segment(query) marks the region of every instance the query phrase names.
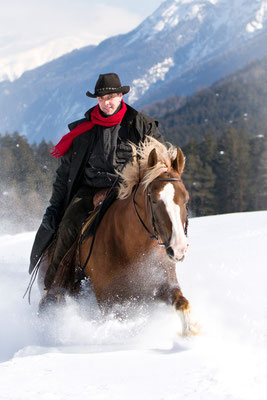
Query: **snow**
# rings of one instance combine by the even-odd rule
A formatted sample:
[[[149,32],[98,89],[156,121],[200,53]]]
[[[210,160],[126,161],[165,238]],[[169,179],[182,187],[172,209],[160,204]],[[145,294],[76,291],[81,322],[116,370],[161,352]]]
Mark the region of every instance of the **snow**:
[[[165,25],[173,26],[177,25],[179,21],[179,17],[176,14],[178,7],[174,2],[173,4],[163,12],[161,18],[162,18],[154,28],[155,31],[159,31],[164,29]]]
[[[174,62],[172,57],[169,57],[158,63],[154,65],[150,68],[148,70],[141,78],[133,80],[131,87],[131,90],[128,96],[129,102],[134,102],[147,91],[148,91],[151,85],[159,81],[165,81],[165,76],[168,72],[170,68],[174,66]]]
[[[246,28],[247,32],[251,33],[255,31],[256,30],[262,29],[263,27],[264,15],[266,19],[266,15],[265,14],[267,10],[267,1],[263,1],[259,9],[256,13],[255,18],[256,19],[249,23],[248,23]]]
[[[75,37],[65,37],[47,41],[49,42],[38,44],[27,50],[19,50],[8,56],[0,56],[1,63],[0,76],[0,81],[7,80],[13,81],[18,78],[26,71],[36,68],[65,54],[70,52],[75,49],[78,49],[85,46],[90,42],[88,38],[87,39]],[[92,39],[91,43],[93,43]]]
[[[230,3],[229,0],[167,0],[161,4],[159,8],[136,29],[133,32],[130,39],[125,45],[128,46],[134,42],[139,40],[150,41],[167,33],[175,30],[181,34],[186,31],[188,38],[191,38],[192,32],[201,30],[199,26],[207,25],[213,27],[215,33],[222,28],[226,31],[226,38],[231,41],[235,38],[244,37],[250,37],[252,33],[257,33],[256,31],[264,29],[264,25],[266,21],[266,14],[267,4],[266,0],[259,0],[252,2],[249,0],[232,0]],[[214,43],[209,43],[209,50],[212,51],[215,45]],[[198,37],[196,45],[200,42]]]
[[[1,400],[41,400],[120,399],[173,400],[177,399],[200,400],[265,400],[267,389],[267,321],[266,270],[265,253],[267,234],[267,211],[261,211],[190,219],[189,230],[190,250],[185,261],[177,265],[177,272],[183,292],[190,301],[193,313],[201,328],[200,335],[189,338],[178,336],[179,322],[174,311],[166,306],[158,306],[152,309],[137,308],[136,313],[124,321],[117,321],[111,314],[104,319],[100,316],[92,291],[78,303],[68,297],[67,305],[55,314],[43,319],[36,314],[39,297],[38,289],[34,285],[31,307],[22,297],[29,279],[27,272],[29,255],[35,232],[26,232],[14,235],[2,235],[0,242],[1,299],[0,304],[0,386]]]

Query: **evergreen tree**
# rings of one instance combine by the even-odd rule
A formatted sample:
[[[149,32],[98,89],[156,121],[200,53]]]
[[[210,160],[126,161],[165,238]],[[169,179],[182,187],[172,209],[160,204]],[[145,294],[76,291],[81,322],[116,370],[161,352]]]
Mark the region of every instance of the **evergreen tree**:
[[[195,216],[208,215],[213,214],[215,210],[214,207],[215,201],[214,194],[215,176],[210,165],[207,163],[203,163],[200,156],[201,150],[201,146],[199,146],[195,140],[191,140],[188,146],[185,147],[186,161],[186,166],[183,178],[186,187],[190,195],[190,212]]]
[[[257,164],[252,162],[251,170],[257,169],[257,175],[255,179],[256,184],[252,199],[253,201],[252,208],[254,205],[254,209],[261,210],[267,210],[267,133],[264,137],[261,136],[258,138],[261,143],[261,152],[260,152]],[[256,169],[256,164],[258,166]]]
[[[52,183],[55,177],[55,172],[59,164],[58,159],[50,156],[50,150],[54,145],[50,142],[46,143],[43,139],[42,142],[37,146],[35,148],[34,152],[36,161],[40,168],[42,181],[42,185],[39,189],[40,193],[47,198],[47,194],[51,192],[52,187]]]
[[[216,192],[218,203],[218,212],[221,213],[238,212],[247,210],[247,199],[246,194],[248,186],[248,179],[250,168],[248,137],[244,132],[238,132],[233,128],[225,133],[219,141],[218,148],[218,156],[216,164]]]
[[[209,131],[205,133],[205,135],[203,140],[200,145],[200,155],[201,159],[205,166],[207,164],[213,167],[215,157],[216,157],[217,146],[217,142],[213,134]]]
[[[0,216],[2,221],[13,222],[16,226],[26,228],[34,228],[37,219],[39,221],[46,207],[51,190],[51,185],[57,164],[57,160],[53,160],[49,153],[49,148],[51,145],[44,142],[39,146],[34,145],[30,146],[26,138],[15,132],[13,135],[7,134],[3,136],[0,135]]]

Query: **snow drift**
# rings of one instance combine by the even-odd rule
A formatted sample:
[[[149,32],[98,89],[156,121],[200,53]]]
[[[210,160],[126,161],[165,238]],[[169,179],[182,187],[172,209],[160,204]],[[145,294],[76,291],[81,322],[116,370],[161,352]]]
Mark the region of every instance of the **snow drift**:
[[[104,321],[99,314],[93,294],[89,291],[79,305],[69,298],[66,307],[60,310],[56,316],[41,320],[36,314],[39,297],[38,288],[34,287],[31,307],[22,298],[29,279],[27,272],[29,255],[34,236],[33,232],[0,236],[1,299],[0,304],[1,329],[0,334],[0,391],[2,400],[26,400],[37,399],[62,400],[87,398],[98,399],[145,399],[244,400],[262,400],[266,398],[267,388],[267,323],[266,270],[265,251],[267,235],[267,211],[190,219],[189,229],[190,250],[185,262],[177,264],[177,272],[182,290],[191,303],[194,316],[201,326],[201,335],[191,338],[183,338],[178,335],[179,321],[173,310],[163,305],[150,309],[142,308],[136,310],[136,314],[125,321],[115,320],[111,314]]]

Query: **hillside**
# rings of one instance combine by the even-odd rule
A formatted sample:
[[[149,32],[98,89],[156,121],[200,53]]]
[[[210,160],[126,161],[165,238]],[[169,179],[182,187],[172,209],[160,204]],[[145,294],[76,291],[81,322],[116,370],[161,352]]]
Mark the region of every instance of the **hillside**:
[[[175,143],[183,145],[193,138],[199,141],[203,139],[205,133],[210,132],[217,138],[224,132],[231,128],[237,129],[240,131],[245,130],[250,136],[267,134],[267,56],[260,60],[255,60],[251,62],[243,69],[217,82],[208,88],[204,88],[185,100],[183,105],[180,98],[172,97],[172,107],[177,109],[169,112],[169,106],[170,98],[164,102],[152,104],[148,107],[142,109],[149,112],[152,116],[157,116],[159,106],[162,117],[159,120],[161,125],[161,129],[165,134],[167,139]]]

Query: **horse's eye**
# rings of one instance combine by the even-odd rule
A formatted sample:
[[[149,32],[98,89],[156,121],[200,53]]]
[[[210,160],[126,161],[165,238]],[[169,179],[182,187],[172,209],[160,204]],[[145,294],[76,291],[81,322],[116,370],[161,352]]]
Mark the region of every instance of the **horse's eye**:
[[[154,200],[152,200],[152,204],[156,204],[157,202]]]

